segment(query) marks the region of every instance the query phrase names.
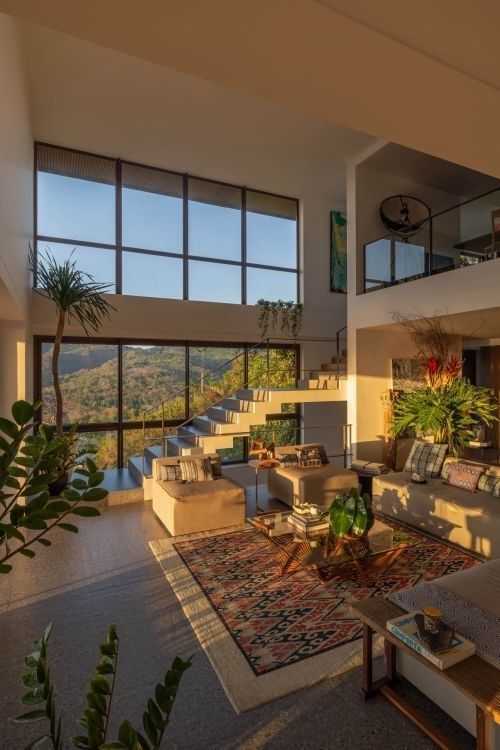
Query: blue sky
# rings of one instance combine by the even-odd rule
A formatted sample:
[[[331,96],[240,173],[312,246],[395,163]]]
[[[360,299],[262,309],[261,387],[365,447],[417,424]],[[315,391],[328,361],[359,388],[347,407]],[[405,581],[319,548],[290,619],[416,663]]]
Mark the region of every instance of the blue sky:
[[[113,186],[41,172],[38,176],[38,234],[90,242],[115,244],[115,191]],[[182,254],[183,236],[182,199],[123,188],[122,196],[122,240],[124,246]],[[239,210],[190,201],[188,236],[191,255],[241,261],[241,214]],[[182,260],[129,252],[123,252],[123,294],[175,298],[182,299]],[[249,262],[290,267],[296,264],[296,225],[295,221],[247,212],[247,258]],[[241,303],[241,267],[200,261],[189,261],[189,296],[192,300]],[[296,299],[296,274],[248,268],[247,301],[252,305],[261,297],[268,299]],[[76,245],[75,256],[79,267],[103,283],[110,283],[114,292],[115,270],[114,251]],[[40,249],[50,248],[57,260],[62,261],[69,257],[75,246],[41,240]]]

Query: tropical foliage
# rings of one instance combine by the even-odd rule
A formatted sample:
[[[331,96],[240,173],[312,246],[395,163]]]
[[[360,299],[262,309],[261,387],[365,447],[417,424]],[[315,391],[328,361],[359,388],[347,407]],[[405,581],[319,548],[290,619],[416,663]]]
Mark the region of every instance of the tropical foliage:
[[[285,335],[291,334],[294,338],[297,337],[302,325],[303,305],[292,301],[276,300],[278,301],[270,301],[263,299],[259,299],[256,305],[260,308],[259,313],[258,323],[261,335],[263,338],[267,335],[268,331],[275,332],[279,321],[281,321],[280,330]]]
[[[48,425],[40,425],[38,434],[30,434],[34,426],[33,419],[39,404],[32,405],[25,401],[17,401],[12,408],[12,420],[0,417],[0,573],[9,573],[12,568],[11,559],[20,554],[29,558],[35,557],[37,545],[48,547],[52,544],[47,535],[56,527],[75,533],[79,531],[75,525],[67,521],[68,516],[88,517],[101,515],[93,504],[104,499],[109,493],[99,486],[104,478],[103,472],[98,471],[94,462],[89,457],[79,466],[69,487],[63,491],[60,498],[51,499],[48,486],[59,477],[63,463],[68,468],[72,468],[73,459],[69,462],[66,447],[61,445],[61,440]]]
[[[395,436],[405,435],[412,432],[419,436],[431,436],[435,442],[447,444],[451,454],[456,455],[467,446],[474,436],[474,429],[479,423],[490,427],[497,418],[496,413],[497,407],[488,389],[472,385],[468,380],[461,378],[452,378],[447,381],[430,384],[401,395],[393,403],[393,432]]]
[[[367,493],[360,495],[357,488],[352,487],[347,494],[338,495],[332,503],[328,511],[331,529],[337,537],[361,537],[367,533],[372,527],[374,523],[374,516],[370,497]]]
[[[119,645],[119,639],[115,625],[110,625],[105,639],[99,646],[100,658],[89,683],[86,696],[87,704],[79,723],[84,733],[68,738],[72,745],[83,750],[156,750],[160,747],[171,713],[183,674],[191,665],[191,658],[185,661],[176,656],[163,681],[156,685],[153,698],[149,699],[144,713],[141,731],[135,727],[126,719],[121,722],[116,740],[108,740],[112,701],[114,692]],[[57,710],[47,654],[47,646],[52,628],[51,623],[45,630],[40,640],[34,643],[32,652],[24,659],[26,671],[22,678],[23,685],[29,690],[20,698],[23,704],[30,707],[29,711],[16,719],[16,723],[24,725],[46,721],[46,728],[42,734],[26,746],[24,750],[34,750],[45,747],[60,750],[64,747],[62,714]]]
[[[110,303],[102,297],[103,293],[110,291],[111,285],[98,283],[92,276],[83,272],[77,268],[77,261],[72,256],[60,265],[50,253],[37,257],[30,247],[29,266],[36,279],[36,290],[39,294],[52,301],[57,308],[58,316],[52,360],[52,375],[56,401],[55,422],[57,435],[63,434],[63,410],[62,395],[59,379],[58,363],[61,345],[66,323],[77,322],[89,336],[90,332],[98,332],[106,318],[110,318],[110,310],[114,309]]]

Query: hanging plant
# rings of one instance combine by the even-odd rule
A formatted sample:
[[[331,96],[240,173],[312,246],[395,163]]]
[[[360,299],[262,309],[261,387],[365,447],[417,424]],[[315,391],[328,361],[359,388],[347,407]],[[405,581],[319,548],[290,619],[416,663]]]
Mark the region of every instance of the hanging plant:
[[[303,304],[285,300],[271,301],[260,299],[256,304],[260,308],[258,321],[261,337],[265,338],[269,331],[275,332],[280,322],[280,331],[285,335],[291,335],[296,338],[302,326]]]

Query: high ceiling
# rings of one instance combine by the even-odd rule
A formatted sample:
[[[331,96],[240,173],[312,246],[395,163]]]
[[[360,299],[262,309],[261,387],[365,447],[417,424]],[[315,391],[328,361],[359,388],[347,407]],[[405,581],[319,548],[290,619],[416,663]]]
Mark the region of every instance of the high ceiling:
[[[499,40],[500,18],[500,3],[496,0],[429,0],[336,0],[315,0],[315,1],[426,55],[493,87],[500,90],[500,47]],[[425,96],[425,91],[413,90],[415,97]],[[411,92],[414,84],[409,79],[408,86]],[[461,104],[457,101],[457,114]]]

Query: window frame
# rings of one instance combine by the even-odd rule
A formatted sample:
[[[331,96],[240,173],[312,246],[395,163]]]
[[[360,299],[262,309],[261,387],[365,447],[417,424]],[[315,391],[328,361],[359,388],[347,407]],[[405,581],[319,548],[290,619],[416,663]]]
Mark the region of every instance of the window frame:
[[[90,247],[115,251],[115,292],[109,292],[121,296],[123,285],[123,276],[122,255],[123,251],[163,257],[181,258],[183,262],[183,282],[182,295],[178,298],[164,298],[189,301],[189,261],[200,261],[240,267],[241,283],[241,303],[218,302],[213,304],[247,304],[247,268],[253,268],[295,274],[296,278],[296,302],[301,303],[300,274],[300,204],[298,199],[248,186],[235,185],[231,183],[131,161],[126,159],[116,158],[81,150],[64,147],[40,141],[34,141],[34,242],[35,262],[38,254],[38,244],[51,242],[84,247]],[[115,168],[115,244],[83,241],[73,238],[50,236],[38,234],[38,146],[114,161]],[[122,223],[123,207],[122,194],[123,182],[122,177],[123,165],[156,171],[181,177],[183,182],[183,246],[180,253],[125,246],[122,240]],[[239,190],[241,195],[241,260],[232,260],[191,254],[189,248],[189,179],[220,185]],[[247,192],[255,193],[294,202],[296,207],[296,268],[249,262],[247,258]],[[33,285],[37,282],[35,273]]]
[[[247,342],[165,339],[108,338],[77,336],[65,336],[61,343],[88,344],[117,346],[117,413],[118,417],[116,421],[88,423],[78,423],[77,433],[100,432],[116,432],[117,448],[117,468],[124,468],[124,431],[142,429],[142,420],[123,420],[123,348],[128,345],[165,346],[185,347],[185,410],[183,419],[165,420],[165,427],[177,427],[193,420],[195,415],[189,419],[190,397],[190,385],[195,385],[198,381],[190,382],[190,363],[189,348],[228,348],[241,349],[244,356],[244,380],[243,389],[248,383],[248,370],[249,352],[253,351],[258,344]],[[42,401],[42,344],[53,344],[56,337],[47,335],[34,335],[33,340],[33,364],[34,402]],[[296,404],[294,412],[268,414],[265,421],[294,421],[297,432],[302,427],[302,410],[300,404]],[[272,343],[270,349],[285,349],[295,351],[295,381],[297,385],[300,376],[301,344]],[[247,463],[249,459],[249,437],[243,437],[243,460],[224,462],[224,465]],[[154,429],[162,426],[161,420],[152,420],[147,422],[149,428]],[[40,407],[36,416],[37,422],[41,422],[42,415]],[[65,423],[63,430],[69,429],[70,425]]]

